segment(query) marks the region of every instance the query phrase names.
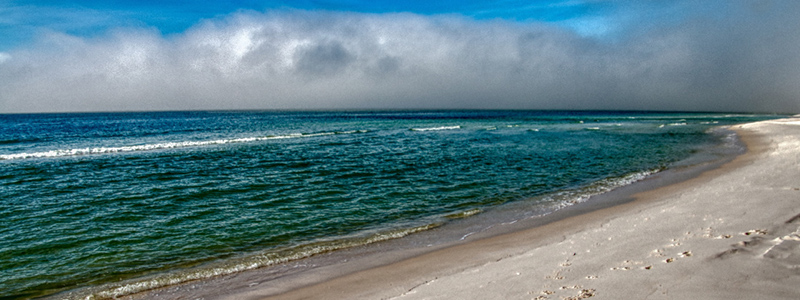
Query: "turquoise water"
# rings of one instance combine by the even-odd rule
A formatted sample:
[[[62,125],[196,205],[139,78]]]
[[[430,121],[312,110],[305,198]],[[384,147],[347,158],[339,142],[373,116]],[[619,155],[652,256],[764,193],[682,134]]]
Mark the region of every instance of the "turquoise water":
[[[592,194],[628,184],[722,143],[730,143],[730,134],[711,129],[724,125],[761,120],[777,116],[678,113],[508,111],[403,111],[395,112],[180,112],[0,115],[0,233],[0,299],[32,298],[96,286],[89,298],[113,297],[146,289],[250,269],[324,252],[403,236],[447,223],[456,214],[466,215],[514,201],[538,201],[542,207],[558,208],[583,199]],[[84,294],[73,292],[69,297],[84,298]]]

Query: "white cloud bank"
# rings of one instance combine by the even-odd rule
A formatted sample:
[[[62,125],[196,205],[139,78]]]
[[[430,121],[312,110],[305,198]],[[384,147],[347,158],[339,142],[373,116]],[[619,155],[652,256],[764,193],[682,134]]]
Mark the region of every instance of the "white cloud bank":
[[[206,21],[181,34],[166,36],[149,29],[119,29],[101,37],[85,38],[50,32],[33,47],[0,53],[0,113],[19,112],[217,109],[381,109],[404,108],[705,110],[718,111],[800,112],[800,13],[800,5],[787,1],[772,6],[728,5],[712,14],[687,16],[670,23],[645,15],[627,19],[629,25],[611,40],[583,36],[555,26],[501,21],[476,21],[455,16],[422,16],[410,14],[368,14],[298,11],[240,12],[223,19]]]

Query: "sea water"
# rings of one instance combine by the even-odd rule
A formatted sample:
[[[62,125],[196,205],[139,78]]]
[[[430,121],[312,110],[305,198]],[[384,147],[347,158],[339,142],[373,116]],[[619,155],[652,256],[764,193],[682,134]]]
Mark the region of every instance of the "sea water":
[[[713,148],[732,147],[733,135],[718,127],[778,117],[769,115],[680,113],[535,111],[408,111],[304,112],[206,111],[202,112],[166,112],[0,115],[0,282],[0,299],[21,299],[53,295],[81,299],[109,298],[179,283],[265,267],[326,252],[399,238],[498,207],[527,200],[538,214],[586,200],[591,196],[637,181],[693,157],[714,156]]]

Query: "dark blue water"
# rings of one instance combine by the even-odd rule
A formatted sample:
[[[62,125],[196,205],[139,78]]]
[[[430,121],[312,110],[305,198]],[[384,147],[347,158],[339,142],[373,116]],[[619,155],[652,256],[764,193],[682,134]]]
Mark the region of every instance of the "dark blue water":
[[[446,223],[453,215],[466,215],[510,202],[539,201],[542,207],[555,208],[586,199],[589,195],[631,183],[689,157],[731,141],[728,134],[712,130],[718,126],[760,120],[776,116],[672,113],[491,111],[428,111],[420,112],[184,112],[0,115],[0,248],[0,299],[37,297],[92,286],[104,286],[92,296],[100,299],[155,287],[251,269],[327,251],[399,237]]]

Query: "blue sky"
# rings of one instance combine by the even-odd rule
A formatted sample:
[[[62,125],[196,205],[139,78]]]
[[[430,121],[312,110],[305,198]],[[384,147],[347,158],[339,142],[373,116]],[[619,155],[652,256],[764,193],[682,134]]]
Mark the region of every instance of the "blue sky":
[[[800,17],[800,0],[727,0],[619,1],[605,0],[477,1],[282,1],[278,0],[202,1],[0,1],[0,113],[33,112],[230,109],[607,109],[800,113]]]
[[[203,20],[222,17],[241,10],[263,11],[292,9],[368,13],[376,14],[387,13],[411,13],[425,15],[455,14],[478,20],[502,19],[523,22],[548,22],[575,29],[587,34],[602,34],[607,27],[598,23],[604,14],[612,10],[614,5],[603,1],[548,0],[532,1],[509,0],[503,1],[477,1],[473,0],[455,1],[349,1],[345,0],[313,1],[249,0],[227,1],[195,1],[183,0],[141,1],[122,0],[106,1],[71,0],[63,1],[9,1],[4,4],[0,3],[0,35],[5,37],[0,43],[0,52],[32,42],[43,31],[57,31],[80,36],[95,36],[120,27],[150,27],[158,29],[162,34],[179,34]]]

